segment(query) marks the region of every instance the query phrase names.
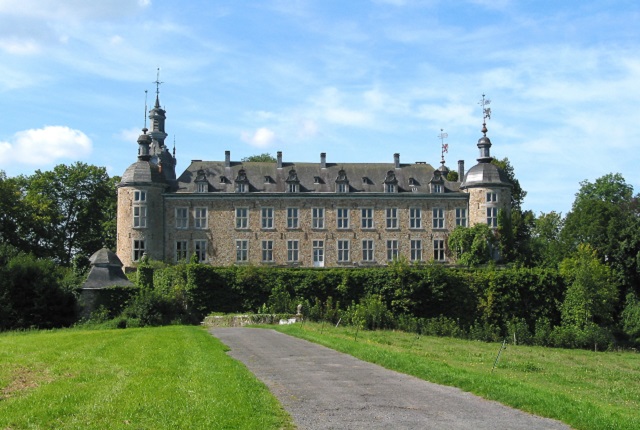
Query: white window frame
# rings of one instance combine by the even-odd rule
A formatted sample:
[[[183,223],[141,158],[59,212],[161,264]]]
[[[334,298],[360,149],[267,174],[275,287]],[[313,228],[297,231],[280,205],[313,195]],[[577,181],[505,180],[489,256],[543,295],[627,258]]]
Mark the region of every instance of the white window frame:
[[[147,192],[143,190],[135,190],[134,193],[134,197],[133,201],[137,203],[139,203],[146,202]]]
[[[189,214],[188,207],[175,207],[175,225],[176,229],[188,229],[189,223]]]
[[[262,207],[261,210],[261,229],[273,229],[274,227],[274,208],[272,207]]]
[[[207,240],[205,239],[196,239],[193,241],[194,247],[194,253],[196,256],[198,260],[198,262],[205,262],[207,259]]]
[[[409,209],[410,229],[422,229],[422,212],[421,208],[418,208],[414,207]]]
[[[132,260],[133,262],[137,262],[141,260],[142,256],[146,253],[146,241],[144,240],[137,239],[133,239],[132,244]]]
[[[394,184],[388,183],[386,184],[385,185],[385,193],[395,193],[396,191],[396,185]]]
[[[295,263],[299,262],[299,240],[287,240],[287,261],[290,263]]]
[[[350,223],[350,208],[336,208],[336,217],[337,229],[343,230],[345,229],[349,229]]]
[[[387,257],[387,261],[390,262],[398,258],[399,256],[399,243],[397,239],[388,239],[386,242]]]
[[[324,267],[324,259],[325,255],[324,248],[324,240],[312,240],[312,259],[314,267]]]
[[[337,242],[337,262],[341,263],[350,262],[350,241],[345,239],[338,239]]]
[[[245,207],[236,207],[235,210],[235,228],[237,229],[244,230],[249,228],[249,208]]]
[[[497,207],[488,207],[487,210],[487,225],[491,228],[497,228],[498,226],[498,215],[499,211]]]
[[[236,189],[238,193],[247,193],[249,189],[249,185],[243,182],[238,182],[240,183],[236,183]]]
[[[375,262],[375,245],[374,240],[370,239],[363,239],[362,242],[362,262]]]
[[[206,182],[197,182],[196,185],[197,189],[197,193],[204,193],[208,192],[208,183]]]
[[[147,227],[147,205],[134,205],[133,208],[133,227],[142,229]]]
[[[248,254],[249,240],[245,239],[238,239],[235,241],[236,247],[236,262],[239,263],[248,262]]]
[[[313,207],[312,210],[312,228],[315,229],[324,229],[325,227],[325,208],[323,207]]]
[[[349,189],[349,185],[348,183],[340,182],[338,183],[336,183],[336,192],[339,193],[348,193]]]
[[[433,217],[433,229],[444,229],[445,227],[445,209],[440,207],[435,207],[432,209]]]
[[[295,207],[290,207],[286,209],[287,213],[287,228],[290,229],[298,229],[300,224],[299,223],[299,208]]]
[[[206,229],[208,224],[207,220],[208,216],[208,211],[206,207],[194,207],[194,229]]]
[[[433,242],[434,257],[434,261],[437,261],[442,262],[446,261],[445,248],[445,243],[444,239],[434,239]]]
[[[410,261],[414,262],[418,262],[423,261],[423,251],[422,240],[420,239],[411,239],[410,242]]]
[[[176,240],[175,243],[175,261],[178,262],[184,262],[188,260],[188,241],[186,240]]]
[[[498,194],[495,192],[487,192],[486,195],[486,202],[489,203],[494,203],[498,202]]]
[[[374,209],[372,208],[361,208],[361,228],[364,229],[374,229]]]
[[[456,213],[455,211],[456,219],[456,226],[460,226],[467,227],[468,225],[467,212],[467,208],[456,208]]]
[[[385,209],[386,219],[386,229],[391,230],[399,229],[398,228],[398,208],[387,208]]]
[[[442,193],[443,191],[443,186],[440,184],[432,184],[433,186],[433,193]]]
[[[290,193],[298,193],[299,191],[299,184],[297,183],[288,183],[287,186],[287,192]]]
[[[261,245],[261,261],[265,263],[269,263],[274,261],[273,256],[273,251],[274,241],[272,240],[262,240]]]

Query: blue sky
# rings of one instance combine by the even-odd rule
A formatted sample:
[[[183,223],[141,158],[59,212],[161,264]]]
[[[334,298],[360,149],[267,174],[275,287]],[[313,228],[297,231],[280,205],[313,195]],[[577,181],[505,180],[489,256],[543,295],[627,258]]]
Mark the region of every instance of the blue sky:
[[[79,160],[108,168],[109,175],[120,175],[137,157],[136,139],[144,123],[144,91],[149,90],[149,104],[155,94],[156,69],[160,67],[160,101],[167,111],[168,141],[176,141],[179,172],[193,159],[221,160],[229,149],[234,160],[257,153],[283,151],[284,161],[319,161],[319,152],[326,152],[328,162],[392,162],[395,151],[401,154],[401,162],[426,161],[437,167],[440,160],[440,128],[448,134],[447,166],[455,169],[459,159],[464,159],[468,170],[475,162],[483,114],[478,103],[484,93],[493,103],[488,135],[493,143],[492,156],[509,158],[527,195],[524,206],[536,212],[569,211],[580,181],[592,180],[611,172],[619,172],[640,192],[640,5],[637,1],[385,0],[216,0],[204,1],[138,0],[0,0],[0,169],[12,176]]]

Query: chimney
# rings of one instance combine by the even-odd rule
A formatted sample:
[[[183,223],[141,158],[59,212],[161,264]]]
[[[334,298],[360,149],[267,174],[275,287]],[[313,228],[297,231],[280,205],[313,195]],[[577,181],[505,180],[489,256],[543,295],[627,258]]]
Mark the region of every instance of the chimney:
[[[463,183],[465,170],[464,167],[464,160],[459,160],[458,163],[458,177],[459,175],[458,181]]]
[[[398,169],[400,168],[400,154],[395,152],[394,157],[395,168]]]
[[[278,151],[277,154],[277,168],[280,169],[282,168],[282,151]]]
[[[323,152],[321,153],[320,154],[320,160],[321,168],[326,168],[326,154],[327,153]]]
[[[230,152],[231,151],[227,150],[225,152],[225,167],[230,167],[231,165]]]

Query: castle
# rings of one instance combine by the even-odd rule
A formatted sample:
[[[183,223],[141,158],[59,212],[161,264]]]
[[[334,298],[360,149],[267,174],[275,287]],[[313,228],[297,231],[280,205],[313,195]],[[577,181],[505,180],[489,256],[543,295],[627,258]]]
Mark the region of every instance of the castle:
[[[438,170],[423,162],[411,164],[401,163],[399,154],[394,154],[391,163],[334,163],[322,152],[318,162],[288,162],[279,151],[276,162],[232,162],[230,151],[225,151],[224,161],[193,160],[180,176],[176,177],[175,147],[172,155],[165,143],[165,112],[160,105],[157,89],[155,105],[149,112],[151,131],[144,127],[140,136],[137,161],[126,169],[118,186],[117,235],[117,254],[126,268],[132,267],[146,254],[149,258],[169,263],[189,260],[194,254],[200,262],[217,266],[240,264],[316,267],[383,265],[401,256],[412,262],[430,261],[447,262],[452,258],[447,246],[448,233],[455,227],[486,223],[495,230],[499,211],[510,211],[511,185],[504,173],[491,162],[490,147],[485,121],[477,144],[480,154],[476,164],[465,174],[463,161],[458,162],[458,181],[447,181],[448,170],[443,159]]]

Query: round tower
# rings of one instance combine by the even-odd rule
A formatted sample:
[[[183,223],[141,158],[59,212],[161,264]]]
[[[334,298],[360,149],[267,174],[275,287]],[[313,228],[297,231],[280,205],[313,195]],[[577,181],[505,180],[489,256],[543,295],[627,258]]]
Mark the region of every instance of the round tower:
[[[144,127],[138,141],[138,160],[126,169],[118,186],[117,225],[117,254],[125,267],[133,267],[145,254],[152,259],[162,260],[164,251],[163,242],[164,232],[162,212],[163,210],[162,195],[169,185],[159,167],[151,161],[150,146],[153,140]]]
[[[483,97],[482,102],[484,117],[482,130],[483,135],[478,141],[477,145],[480,152],[478,163],[467,172],[459,188],[469,194],[469,220],[471,226],[480,223],[487,223],[492,230],[498,227],[498,215],[501,210],[510,213],[511,205],[511,192],[512,186],[505,172],[492,163],[493,158],[490,154],[491,142],[487,135],[486,119],[490,116],[490,110],[484,107],[488,103]]]

